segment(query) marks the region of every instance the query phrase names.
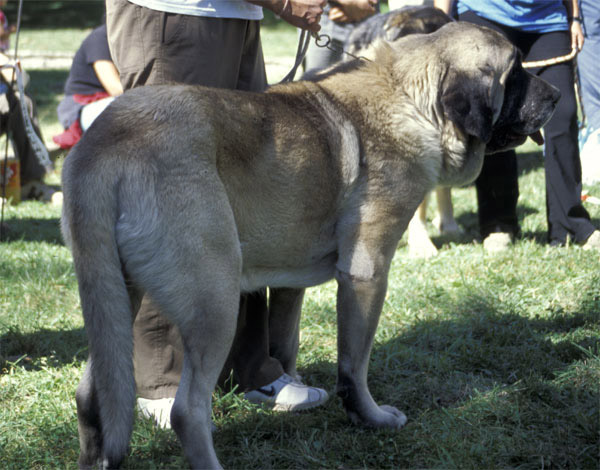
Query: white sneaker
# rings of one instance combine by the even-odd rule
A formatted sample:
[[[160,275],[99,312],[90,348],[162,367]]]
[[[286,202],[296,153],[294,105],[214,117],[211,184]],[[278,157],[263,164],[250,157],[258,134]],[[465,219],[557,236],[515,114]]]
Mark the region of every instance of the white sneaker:
[[[138,398],[137,401],[138,408],[144,417],[153,419],[154,423],[159,427],[166,429],[171,429],[170,416],[171,410],[174,402],[174,398],[152,399]],[[211,432],[215,432],[216,428],[215,424],[211,422]]]
[[[170,416],[172,406],[174,402],[174,398],[153,399],[137,398],[137,404],[138,408],[143,416],[149,418],[153,419],[156,425],[164,429],[171,429]]]
[[[270,405],[274,411],[298,411],[312,408],[320,405],[326,402],[328,398],[327,392],[322,389],[308,386],[294,379],[289,375],[285,373],[273,382],[260,388],[245,393],[245,398],[252,403]]]
[[[600,250],[600,230],[595,230],[586,241],[582,245],[584,250],[591,250],[593,249]]]
[[[483,247],[486,252],[490,254],[499,253],[508,250],[511,246],[513,242],[513,235],[509,233],[503,232],[493,232],[486,237],[483,242]]]

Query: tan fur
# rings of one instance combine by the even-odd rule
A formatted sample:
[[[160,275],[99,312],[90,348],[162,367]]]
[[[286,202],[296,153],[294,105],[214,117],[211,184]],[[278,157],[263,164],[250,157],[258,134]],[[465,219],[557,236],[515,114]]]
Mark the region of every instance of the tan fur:
[[[387,284],[387,273],[398,242],[421,199],[438,183],[465,183],[477,177],[486,143],[462,128],[462,112],[467,119],[470,109],[454,112],[453,103],[462,103],[461,92],[473,105],[498,106],[512,96],[502,79],[515,65],[516,49],[494,32],[470,25],[451,24],[430,36],[412,36],[396,48],[379,46],[372,60],[343,64],[308,81],[276,86],[262,94],[184,86],[146,87],[125,93],[96,121],[64,163],[64,192],[63,231],[71,243],[90,348],[90,360],[77,394],[82,467],[92,466],[100,458],[109,466],[118,466],[126,451],[135,396],[131,366],[131,319],[142,292],[147,292],[181,331],[187,358],[170,420],[193,468],[219,467],[210,432],[210,396],[235,334],[238,294],[266,286],[304,288],[335,277],[338,283],[338,391],[352,420],[367,426],[401,428],[407,418],[394,407],[374,403],[367,386],[368,359]],[[553,107],[550,96],[538,93],[527,98],[542,103],[526,124],[549,117]],[[465,58],[462,46],[466,41],[478,45]],[[503,120],[493,108],[494,122]]]

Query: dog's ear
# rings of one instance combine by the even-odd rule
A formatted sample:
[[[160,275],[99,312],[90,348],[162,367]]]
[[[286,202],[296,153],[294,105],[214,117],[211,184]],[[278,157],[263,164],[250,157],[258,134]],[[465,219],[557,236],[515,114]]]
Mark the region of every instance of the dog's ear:
[[[475,136],[487,144],[491,138],[494,124],[500,115],[504,101],[504,94],[508,76],[513,69],[518,58],[517,49],[513,48],[501,57],[495,57],[490,63],[477,66],[470,74],[456,70],[450,65],[443,79],[441,87],[442,95],[440,99],[444,112],[448,118],[463,129],[470,135]]]
[[[460,73],[449,72],[442,86],[441,102],[445,115],[468,134],[476,137],[486,143],[491,139],[494,120],[496,112],[494,108],[496,96],[491,77],[483,76],[475,79]]]

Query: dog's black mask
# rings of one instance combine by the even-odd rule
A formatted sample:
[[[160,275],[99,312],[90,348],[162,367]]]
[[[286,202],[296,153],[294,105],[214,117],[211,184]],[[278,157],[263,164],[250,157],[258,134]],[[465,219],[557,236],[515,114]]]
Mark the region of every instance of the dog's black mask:
[[[493,127],[492,136],[486,147],[486,153],[495,153],[522,145],[530,134],[539,143],[539,138],[534,137],[542,126],[551,118],[560,96],[559,90],[538,77],[526,71],[522,66],[521,61],[517,59],[507,79],[503,105],[498,119]]]

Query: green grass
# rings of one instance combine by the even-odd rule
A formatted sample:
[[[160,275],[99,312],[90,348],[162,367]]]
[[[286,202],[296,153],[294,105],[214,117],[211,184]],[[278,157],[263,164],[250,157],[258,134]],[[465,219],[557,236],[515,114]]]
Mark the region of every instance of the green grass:
[[[50,29],[42,28],[32,29],[24,27],[20,33],[18,46],[21,51],[34,51],[44,55],[50,55],[70,53],[74,53],[82,42],[93,28],[70,28]],[[14,36],[11,39],[11,46],[14,47]]]
[[[369,382],[376,401],[395,405],[406,413],[410,421],[401,431],[363,429],[350,424],[336,396],[322,408],[298,414],[279,414],[251,406],[235,394],[216,393],[214,407],[215,445],[223,466],[231,468],[599,468],[600,409],[600,256],[573,246],[552,249],[546,245],[543,161],[538,148],[531,144],[521,149],[521,164],[519,213],[523,236],[508,253],[488,257],[477,240],[476,201],[473,187],[453,190],[456,215],[465,233],[454,242],[432,234],[441,251],[437,257],[427,261],[408,259],[404,240],[400,244],[391,269],[389,288],[371,358]],[[61,241],[59,231],[59,207],[30,202],[5,209],[10,239],[0,244],[0,453],[3,469],[76,468],[78,449],[74,391],[84,366],[87,348],[70,254]],[[303,311],[299,368],[306,381],[334,391],[336,367],[335,282],[308,290]],[[125,468],[185,468],[185,461],[174,432],[154,429],[148,421],[137,419]],[[55,124],[52,117],[66,71],[31,70],[31,75],[45,134]],[[600,206],[587,206],[596,224],[600,225]],[[591,194],[600,195],[599,185],[588,188]],[[293,45],[293,33],[283,36]],[[270,31],[265,31],[263,41],[267,44]]]

